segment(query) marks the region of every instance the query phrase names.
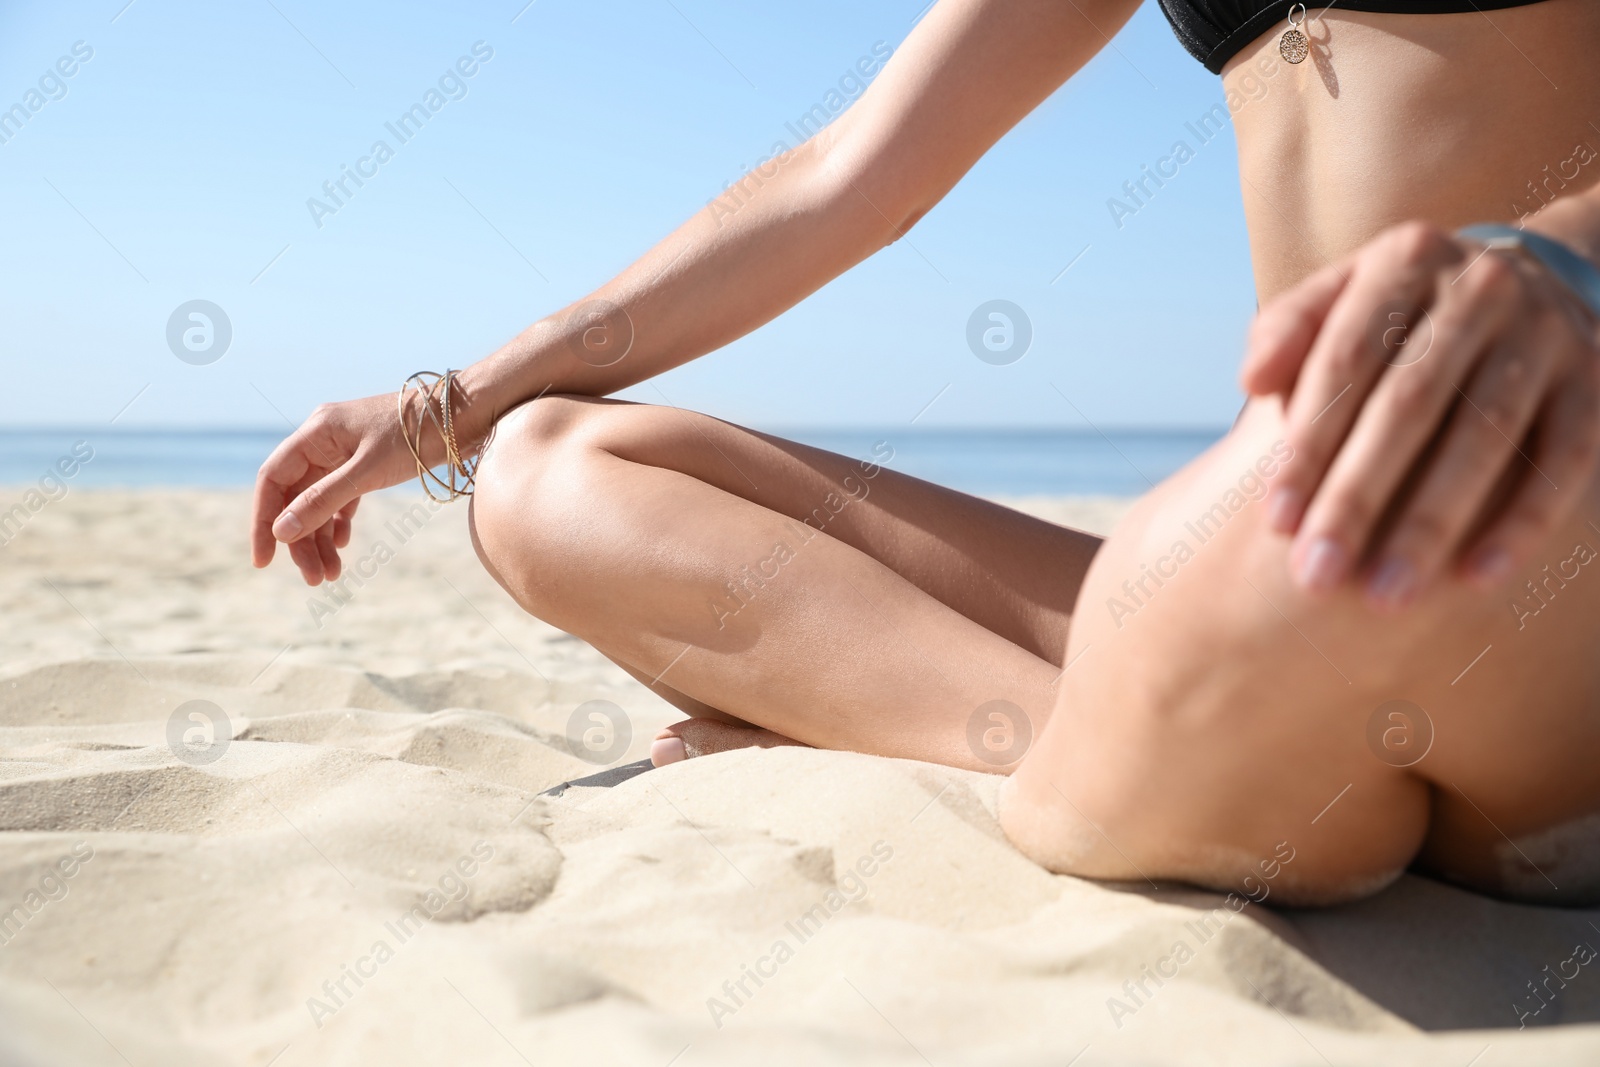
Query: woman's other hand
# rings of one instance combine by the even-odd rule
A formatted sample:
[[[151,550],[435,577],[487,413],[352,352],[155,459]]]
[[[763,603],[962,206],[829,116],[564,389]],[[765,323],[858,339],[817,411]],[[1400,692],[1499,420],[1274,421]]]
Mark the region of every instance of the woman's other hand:
[[[389,394],[321,406],[273,452],[257,473],[252,520],[252,563],[258,569],[272,562],[278,542],[284,542],[308,586],[337,579],[342,571],[339,550],[350,544],[352,520],[362,495],[400,483],[417,475],[416,463],[398,427],[396,394]],[[431,462],[442,460],[439,442],[424,432],[424,444],[434,447],[438,455],[423,454]]]
[[[1273,527],[1296,536],[1290,564],[1299,583],[1309,590],[1330,589],[1359,573],[1375,608],[1400,609],[1431,581],[1455,564],[1466,578],[1490,585],[1512,573],[1578,500],[1594,473],[1600,449],[1600,354],[1594,325],[1558,279],[1521,253],[1494,251],[1416,221],[1389,229],[1346,260],[1320,271],[1268,303],[1254,322],[1242,383],[1251,395],[1284,394],[1293,456],[1268,502]],[[1505,503],[1484,519],[1489,500],[1514,462],[1515,483]]]

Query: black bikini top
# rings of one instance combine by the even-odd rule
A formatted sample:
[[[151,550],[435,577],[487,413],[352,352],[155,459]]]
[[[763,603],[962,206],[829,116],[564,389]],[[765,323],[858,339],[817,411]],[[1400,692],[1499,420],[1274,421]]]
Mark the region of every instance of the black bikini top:
[[[1288,29],[1288,13],[1295,5],[1293,0],[1158,0],[1180,41],[1187,50],[1213,73],[1220,73],[1226,62],[1262,35],[1276,28]],[[1479,11],[1531,5],[1543,0],[1338,0],[1337,8],[1348,11],[1412,14],[1433,14]],[[1315,0],[1307,5],[1313,16],[1328,5],[1324,0]]]

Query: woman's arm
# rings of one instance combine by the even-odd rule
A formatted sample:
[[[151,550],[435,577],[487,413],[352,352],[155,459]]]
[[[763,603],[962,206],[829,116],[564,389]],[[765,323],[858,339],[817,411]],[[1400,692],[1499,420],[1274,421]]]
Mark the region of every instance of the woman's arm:
[[[913,31],[861,98],[834,123],[739,183],[742,202],[715,201],[587,298],[536,323],[504,347],[460,374],[464,401],[456,413],[463,451],[475,451],[505,411],[544,392],[606,395],[701,356],[755,329],[902,234],[935,205],[990,146],[1099,51],[1135,10],[1139,0],[942,0]],[[258,476],[252,547],[256,567],[270,563],[277,541],[286,542],[309,585],[339,575],[338,549],[348,542],[350,516],[360,495],[413,477],[416,467],[397,428],[395,395],[322,406],[269,459]],[[425,433],[428,462],[443,462],[442,445]]]
[[[1087,20],[1094,17],[1107,35],[1116,31],[1136,7],[1136,0],[1065,5],[1056,0],[947,0],[928,13],[856,104],[810,140],[755,170],[734,187],[736,194],[713,202],[590,297],[541,321],[463,375],[464,386],[485,407],[473,420],[483,430],[507,409],[544,391],[604,396],[722,347],[763,324],[903,234],[941,199],[991,145],[1097,52],[1107,39]],[[610,366],[592,366],[607,357],[597,350],[586,363],[581,333],[606,307],[588,307],[600,301],[623,311],[608,324],[633,340],[626,356]],[[615,335],[588,348],[619,342]]]

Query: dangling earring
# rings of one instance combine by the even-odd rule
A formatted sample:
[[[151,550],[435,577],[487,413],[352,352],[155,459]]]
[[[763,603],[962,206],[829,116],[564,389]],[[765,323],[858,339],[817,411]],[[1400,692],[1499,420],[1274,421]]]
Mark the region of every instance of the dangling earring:
[[[1307,37],[1299,28],[1306,19],[1307,9],[1303,3],[1296,3],[1290,10],[1288,16],[1289,27],[1280,38],[1279,49],[1281,55],[1289,64],[1298,64],[1304,61],[1309,53],[1309,45]]]

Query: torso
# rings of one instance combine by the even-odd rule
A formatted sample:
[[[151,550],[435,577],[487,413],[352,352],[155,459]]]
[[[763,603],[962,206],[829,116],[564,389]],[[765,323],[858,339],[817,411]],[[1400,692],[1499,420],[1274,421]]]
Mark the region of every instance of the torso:
[[[1244,202],[1260,298],[1263,302],[1313,271],[1353,251],[1390,225],[1420,217],[1450,229],[1474,222],[1515,221],[1547,199],[1583,191],[1600,181],[1600,66],[1593,51],[1600,42],[1600,5],[1588,0],[1549,0],[1525,6],[1482,12],[1418,15],[1313,10],[1304,28],[1313,45],[1310,58],[1294,67],[1278,55],[1279,25],[1234,57],[1223,70],[1223,86],[1233,103]]]

